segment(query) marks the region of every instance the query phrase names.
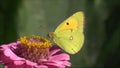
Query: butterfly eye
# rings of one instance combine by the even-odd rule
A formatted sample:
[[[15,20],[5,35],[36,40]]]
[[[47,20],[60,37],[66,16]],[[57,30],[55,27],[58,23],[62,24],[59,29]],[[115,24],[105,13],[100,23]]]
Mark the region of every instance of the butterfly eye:
[[[69,25],[69,22],[67,22],[66,25]]]

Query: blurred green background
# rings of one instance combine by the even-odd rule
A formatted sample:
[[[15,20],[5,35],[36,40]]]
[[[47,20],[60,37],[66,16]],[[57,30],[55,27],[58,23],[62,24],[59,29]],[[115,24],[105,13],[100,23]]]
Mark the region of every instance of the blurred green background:
[[[0,0],[0,44],[9,43],[17,40],[19,37],[24,36],[34,35],[45,36],[49,33],[47,32],[53,32],[55,29],[61,22],[74,13],[78,11],[83,11],[85,14],[85,27],[84,31],[85,37],[85,42],[83,47],[79,53],[74,55],[71,55],[71,59],[72,67],[70,68],[119,68],[120,66],[120,20],[120,0]]]

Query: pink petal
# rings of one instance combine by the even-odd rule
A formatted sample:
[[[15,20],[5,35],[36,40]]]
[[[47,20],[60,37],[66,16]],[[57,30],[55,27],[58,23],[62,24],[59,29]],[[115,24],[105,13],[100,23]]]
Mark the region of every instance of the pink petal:
[[[50,56],[51,56],[60,51],[60,49],[55,49],[50,51]]]
[[[21,65],[25,63],[24,61],[14,61],[14,64],[17,65]]]
[[[40,57],[39,61],[42,62],[47,62],[47,59],[41,59]]]
[[[67,61],[51,61],[53,62],[48,62],[44,64],[51,65],[59,67],[63,67],[64,68],[65,66],[69,66],[70,68],[71,64],[71,63]]]
[[[63,62],[56,61],[52,61],[54,62],[49,62],[51,63],[48,62],[44,64],[55,66],[60,68],[62,68],[60,67],[65,68],[64,64],[63,66]]]
[[[1,47],[0,45],[1,49],[6,50],[4,49],[8,49],[8,45],[1,45]]]
[[[10,47],[16,48],[16,44],[17,45],[21,43],[18,41],[16,42],[11,43],[9,44],[4,44],[0,46],[1,47],[4,49],[8,49]]]
[[[18,40],[16,43],[12,43],[8,46],[10,46],[15,49],[18,47],[16,46],[20,44],[20,42]]]
[[[70,67],[71,65],[71,63],[67,61],[63,61],[64,65],[65,65]]]
[[[14,54],[10,49],[6,49],[4,52],[5,56],[10,57],[10,59],[15,60],[24,60],[24,58],[21,58]]]
[[[12,46],[20,44],[20,42],[18,41],[16,42],[15,42],[8,44],[8,46]]]
[[[61,54],[55,55],[50,58],[49,60],[70,60],[70,58],[68,54],[63,53]]]
[[[48,68],[48,66],[42,65],[38,65],[40,66],[35,66],[35,68]]]
[[[32,66],[37,66],[37,63],[32,62],[28,60],[26,60],[26,64]]]

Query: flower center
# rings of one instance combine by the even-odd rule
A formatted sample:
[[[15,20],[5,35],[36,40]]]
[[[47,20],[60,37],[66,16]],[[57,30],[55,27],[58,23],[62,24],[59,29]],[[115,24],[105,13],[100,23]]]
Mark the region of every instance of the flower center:
[[[16,48],[17,52],[16,50],[17,53],[16,54],[21,57],[34,62],[40,63],[40,61],[39,61],[41,58],[46,59],[48,59],[49,53],[49,49],[51,46],[51,45],[50,41],[44,38],[42,38],[38,36],[24,36],[26,37],[22,37],[18,40],[20,41],[20,45],[19,46],[17,50]]]
[[[40,36],[26,36],[28,37],[25,36],[23,37],[21,37],[20,40],[21,44],[26,45],[30,48],[34,47],[35,48],[37,49],[42,48],[47,48],[51,47],[51,45],[50,41],[47,40],[47,39],[39,37]]]

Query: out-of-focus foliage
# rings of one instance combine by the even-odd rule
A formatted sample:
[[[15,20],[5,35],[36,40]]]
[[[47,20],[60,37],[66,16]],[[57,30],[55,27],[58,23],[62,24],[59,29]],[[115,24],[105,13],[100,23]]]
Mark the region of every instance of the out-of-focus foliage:
[[[114,68],[118,68],[120,67],[119,62],[120,64],[120,53],[119,55],[120,49],[120,19],[119,21],[120,15],[120,0],[70,0],[72,1],[68,0],[11,0],[13,1],[7,0],[1,0],[0,3],[0,44],[7,43],[17,40],[20,36],[33,35],[46,36],[48,32],[52,32],[61,22],[74,13],[81,10],[84,11],[85,15],[85,27],[84,31],[85,37],[85,42],[83,47],[79,53],[74,55],[71,55],[72,68],[84,68],[89,67],[94,68],[98,67],[103,68],[110,68],[110,67]]]

